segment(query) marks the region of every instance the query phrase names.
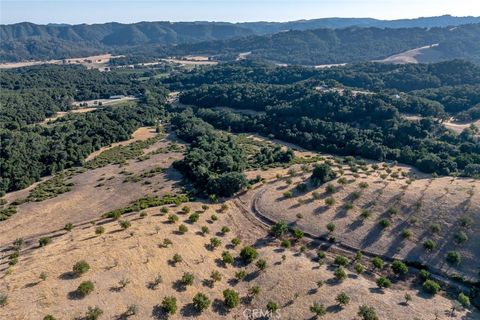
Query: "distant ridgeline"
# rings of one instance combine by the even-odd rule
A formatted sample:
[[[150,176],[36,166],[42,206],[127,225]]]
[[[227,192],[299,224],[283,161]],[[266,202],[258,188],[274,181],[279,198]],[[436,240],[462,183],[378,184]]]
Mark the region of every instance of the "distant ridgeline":
[[[108,52],[135,57],[135,61],[146,61],[161,57],[172,55],[205,54],[214,56],[218,59],[234,59],[241,52],[251,52],[248,58],[259,58],[289,64],[316,64],[361,62],[382,58],[408,50],[434,44],[440,44],[421,56],[422,61],[437,61],[458,58],[480,61],[480,18],[471,17],[459,18],[445,16],[440,17],[387,21],[371,19],[321,19],[280,23],[255,22],[251,23],[190,22],[143,22],[132,24],[111,23],[88,25],[40,25],[29,23],[22,23],[10,25],[0,25],[0,62],[30,60],[57,59],[79,57]]]
[[[369,63],[323,70],[301,67],[275,67],[263,64],[248,62],[225,64],[195,72],[182,74],[163,80],[172,88],[194,88],[181,93],[180,102],[196,106],[194,114],[220,129],[227,129],[237,132],[257,132],[297,144],[308,149],[343,155],[355,155],[377,160],[394,160],[413,165],[425,172],[435,172],[439,174],[459,174],[467,176],[480,176],[480,141],[476,129],[465,129],[460,135],[448,130],[438,121],[431,117],[446,118],[462,114],[479,107],[480,67],[467,62],[451,61],[436,64],[422,65],[389,65]],[[223,109],[211,109],[216,106],[253,110],[259,113],[237,113]],[[407,120],[400,113],[419,114],[419,120]]]

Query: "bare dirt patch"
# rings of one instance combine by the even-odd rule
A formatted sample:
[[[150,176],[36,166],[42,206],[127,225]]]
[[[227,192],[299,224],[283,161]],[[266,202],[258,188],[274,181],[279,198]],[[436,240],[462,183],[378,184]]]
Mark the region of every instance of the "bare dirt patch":
[[[104,70],[110,59],[121,57],[123,56],[114,56],[110,54],[102,54],[104,55],[99,55],[77,58],[73,58],[62,60],[51,60],[33,61],[29,61],[10,63],[0,63],[0,69],[7,69],[25,67],[37,65],[48,64],[81,64],[85,66],[90,69],[92,68]]]

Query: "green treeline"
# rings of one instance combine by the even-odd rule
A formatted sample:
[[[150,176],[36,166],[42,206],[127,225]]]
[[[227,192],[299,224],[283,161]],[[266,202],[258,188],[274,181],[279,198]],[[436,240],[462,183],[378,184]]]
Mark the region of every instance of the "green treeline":
[[[207,195],[230,196],[247,186],[248,182],[243,172],[247,166],[247,160],[245,152],[235,140],[232,135],[215,130],[212,126],[187,111],[176,115],[172,118],[171,123],[176,131],[177,135],[182,139],[190,143],[183,160],[175,162],[174,166],[188,178],[193,184],[197,191],[206,193]]]
[[[314,82],[311,78],[306,81],[300,82],[287,86],[256,84],[249,81],[245,83],[204,85],[197,88],[183,92],[180,98],[181,102],[201,106],[196,111],[196,115],[218,128],[241,132],[260,132],[264,134],[273,134],[276,138],[295,143],[309,149],[344,155],[360,156],[377,160],[390,159],[413,165],[425,172],[434,172],[445,175],[455,173],[467,175],[478,175],[480,171],[480,143],[473,130],[465,130],[462,134],[458,135],[445,129],[437,120],[427,118],[416,121],[405,120],[400,115],[400,111],[404,112],[413,106],[421,110],[424,105],[432,104],[432,109],[427,109],[433,114],[446,112],[438,102],[407,94],[407,99],[386,90],[380,94],[358,93],[349,90],[339,91],[333,90],[319,91],[311,87]],[[238,114],[224,110],[205,109],[214,106],[259,110],[264,112],[252,115]],[[445,76],[439,72],[444,82],[451,84],[456,76]],[[409,103],[418,99],[416,104]],[[299,95],[291,94],[298,91]]]
[[[3,89],[0,95],[2,103],[0,109],[0,193],[21,189],[36,181],[43,176],[52,174],[73,166],[81,165],[84,158],[94,151],[102,147],[118,141],[129,139],[132,133],[140,126],[155,124],[156,120],[164,114],[163,105],[166,92],[157,80],[136,81],[134,77],[115,73],[102,73],[97,70],[88,70],[80,66],[60,66],[50,65],[4,71],[0,72],[0,83]],[[78,100],[104,98],[115,94],[124,94],[135,95],[140,98],[139,102],[123,106],[101,108],[93,112],[68,115],[47,126],[34,124],[59,111],[69,110],[73,99]]]
[[[229,100],[232,107],[260,110],[269,105],[274,105],[301,95],[318,86],[330,90],[336,88],[363,89],[383,95],[381,99],[397,108],[398,112],[440,117],[454,116],[459,115],[459,120],[467,121],[477,119],[480,87],[480,66],[463,61],[456,60],[434,64],[395,65],[368,63],[318,70],[307,67],[276,67],[261,63],[247,62],[226,64],[211,68],[176,75],[164,80],[165,84],[173,89],[195,89],[187,96],[200,106],[212,106],[208,100],[217,100],[216,106],[226,106],[225,100]],[[226,84],[237,94],[223,95],[222,84]],[[209,98],[204,96],[201,91],[208,90],[201,86],[209,84]],[[190,102],[185,95],[182,99],[186,104]],[[273,85],[293,85],[297,86],[274,86]]]

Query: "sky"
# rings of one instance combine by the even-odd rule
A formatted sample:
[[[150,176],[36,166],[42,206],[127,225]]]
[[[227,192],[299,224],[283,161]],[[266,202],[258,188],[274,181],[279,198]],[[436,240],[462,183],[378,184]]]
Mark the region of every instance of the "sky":
[[[435,16],[447,14],[458,16],[480,16],[480,0],[278,0],[140,0],[53,0],[48,1],[34,0],[27,1],[21,0],[0,0],[0,24],[8,24],[27,21],[42,24],[51,23],[88,24],[114,21],[128,23],[143,21],[227,21],[232,22],[255,21],[287,21],[328,17],[370,17],[382,19],[416,18],[422,16]]]

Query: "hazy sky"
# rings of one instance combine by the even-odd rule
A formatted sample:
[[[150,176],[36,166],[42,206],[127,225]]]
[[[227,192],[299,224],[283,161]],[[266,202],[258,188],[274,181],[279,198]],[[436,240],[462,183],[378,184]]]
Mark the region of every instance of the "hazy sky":
[[[38,23],[95,23],[115,21],[122,22],[155,21],[192,21],[196,20],[217,21],[283,21],[329,17],[371,17],[385,19],[412,18],[422,16],[433,16],[447,14],[459,16],[465,16],[469,15],[480,16],[480,0],[282,0],[278,1],[270,0],[121,0],[53,0],[48,1],[34,0],[27,1],[19,0],[0,0],[1,24],[7,24],[26,21]]]

